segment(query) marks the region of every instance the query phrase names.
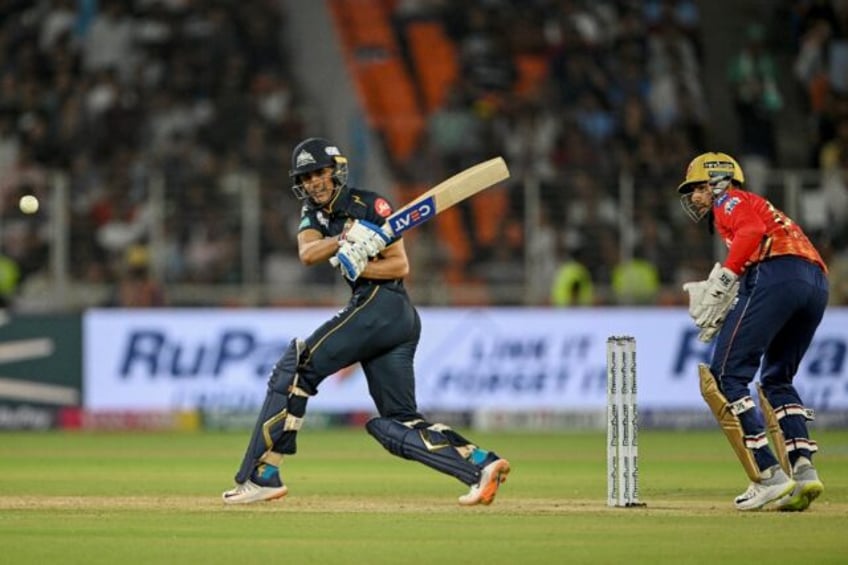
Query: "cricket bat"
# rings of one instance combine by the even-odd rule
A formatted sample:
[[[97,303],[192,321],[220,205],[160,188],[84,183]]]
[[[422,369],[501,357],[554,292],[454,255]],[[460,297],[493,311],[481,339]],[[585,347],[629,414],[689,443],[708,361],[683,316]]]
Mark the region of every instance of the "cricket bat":
[[[480,163],[452,176],[433,187],[396,211],[387,218],[381,229],[389,238],[393,238],[410,229],[426,222],[436,215],[464,200],[496,184],[509,178],[510,174],[503,157],[497,157]],[[338,259],[332,256],[330,260],[331,266],[338,267]]]
[[[382,228],[386,235],[393,238],[410,229],[426,222],[436,215],[464,200],[496,184],[509,178],[510,174],[503,157],[497,157],[480,163],[452,176],[433,187],[396,211],[388,217]]]

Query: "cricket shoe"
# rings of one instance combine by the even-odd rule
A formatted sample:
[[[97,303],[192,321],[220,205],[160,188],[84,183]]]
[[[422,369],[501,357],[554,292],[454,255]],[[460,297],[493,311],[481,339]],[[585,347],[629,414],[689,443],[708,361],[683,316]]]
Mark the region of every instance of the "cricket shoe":
[[[249,480],[244,483],[238,484],[233,488],[224,492],[222,496],[223,500],[226,504],[247,504],[257,502],[268,501],[284,497],[288,493],[288,488],[284,485],[277,487],[271,487],[261,486]]]
[[[287,493],[288,489],[281,480],[277,467],[265,464],[261,464],[251,475],[250,479],[223,493],[222,498],[225,504],[246,504],[274,500],[284,497]]]
[[[778,464],[766,470],[761,472],[761,480],[751,483],[746,491],[735,498],[735,505],[737,509],[742,511],[757,510],[774,501],[792,492],[796,485],[796,481],[788,477]]]
[[[479,504],[488,505],[492,503],[494,499],[500,484],[506,481],[507,476],[510,471],[510,464],[506,459],[498,458],[482,468],[479,482],[471,486],[468,493],[459,497],[458,500],[461,505],[469,506]]]
[[[800,457],[796,462],[793,469],[793,475],[797,484],[791,493],[781,498],[777,503],[779,511],[803,511],[807,509],[812,502],[822,494],[824,490],[824,486],[810,460],[805,457]]]

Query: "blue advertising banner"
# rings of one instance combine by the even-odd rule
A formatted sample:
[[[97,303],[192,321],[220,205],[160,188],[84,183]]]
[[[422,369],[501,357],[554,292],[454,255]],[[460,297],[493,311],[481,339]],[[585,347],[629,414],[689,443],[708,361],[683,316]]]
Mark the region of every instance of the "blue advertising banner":
[[[606,340],[611,335],[633,335],[636,339],[640,407],[653,410],[702,409],[696,365],[709,359],[710,347],[697,341],[697,333],[685,309],[670,308],[532,309],[515,308],[465,309],[420,308],[423,330],[416,361],[418,406],[424,411],[489,409],[509,411],[597,409],[606,406]],[[255,410],[263,400],[269,371],[293,337],[304,337],[336,312],[332,309],[222,310],[109,310],[90,310],[84,317],[84,356],[83,407],[94,410]],[[848,410],[848,309],[829,309],[795,381],[807,405],[817,409]],[[310,409],[325,412],[371,411],[373,407],[361,369],[355,365],[325,379],[317,396],[310,400]]]

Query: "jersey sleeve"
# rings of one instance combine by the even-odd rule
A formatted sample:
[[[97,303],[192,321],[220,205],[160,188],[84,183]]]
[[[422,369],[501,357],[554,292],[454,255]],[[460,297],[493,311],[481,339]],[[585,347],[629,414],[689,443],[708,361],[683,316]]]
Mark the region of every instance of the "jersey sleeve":
[[[298,233],[299,233],[307,229],[313,229],[318,231],[325,235],[327,235],[326,231],[317,218],[315,211],[307,206],[303,206],[301,210],[300,222],[298,228]]]
[[[379,225],[383,225],[388,217],[393,213],[394,208],[390,202],[385,198],[379,195],[375,194],[371,204],[368,208],[365,219],[370,222]]]

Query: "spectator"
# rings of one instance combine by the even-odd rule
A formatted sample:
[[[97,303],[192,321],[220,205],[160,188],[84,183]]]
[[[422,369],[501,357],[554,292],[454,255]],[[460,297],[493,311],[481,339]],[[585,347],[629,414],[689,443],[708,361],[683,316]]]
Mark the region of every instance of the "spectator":
[[[550,291],[550,300],[552,305],[561,307],[568,306],[590,306],[595,304],[594,287],[591,274],[582,261],[583,250],[579,247],[574,247],[569,252],[567,257],[558,268]]]
[[[152,276],[150,268],[150,253],[145,245],[134,245],[128,248],[119,267],[120,271],[118,281],[113,294],[109,301],[109,306],[135,308],[164,306],[166,302],[164,289],[157,279]]]
[[[20,279],[20,271],[16,262],[5,255],[0,254],[0,309],[5,309],[12,305],[14,297],[17,292]]]
[[[645,305],[655,303],[660,291],[660,278],[656,266],[647,260],[638,256],[614,266],[612,278],[612,290],[616,303],[620,305]]]
[[[741,162],[747,171],[746,162],[757,161],[763,162],[767,165],[774,163],[776,156],[776,144],[774,128],[774,120],[784,104],[777,85],[777,67],[774,57],[767,47],[765,29],[761,24],[751,24],[746,33],[746,42],[743,48],[732,60],[728,72],[728,80],[733,93],[736,114],[742,138]],[[749,185],[755,179],[748,178]]]

